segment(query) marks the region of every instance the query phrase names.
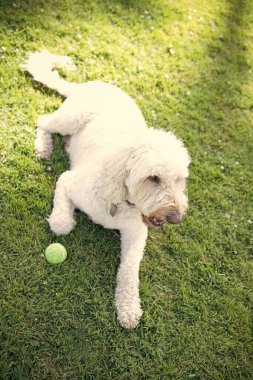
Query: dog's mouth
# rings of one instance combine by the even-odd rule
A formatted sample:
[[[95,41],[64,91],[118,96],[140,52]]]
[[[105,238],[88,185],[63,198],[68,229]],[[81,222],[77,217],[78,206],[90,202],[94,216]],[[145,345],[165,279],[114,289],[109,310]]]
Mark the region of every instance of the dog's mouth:
[[[144,215],[143,216],[142,215],[143,219],[143,220],[145,224],[149,227],[161,227],[164,223],[164,221],[160,219],[153,216],[149,217],[148,217]]]

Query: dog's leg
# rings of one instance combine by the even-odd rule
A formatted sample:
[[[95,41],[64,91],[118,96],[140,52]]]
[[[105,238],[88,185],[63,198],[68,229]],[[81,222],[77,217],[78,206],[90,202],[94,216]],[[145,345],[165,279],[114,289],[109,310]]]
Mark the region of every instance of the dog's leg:
[[[35,152],[38,157],[44,159],[49,159],[51,155],[53,146],[51,134],[39,128],[38,127],[36,131],[35,148]]]
[[[71,184],[71,171],[65,171],[59,178],[57,182],[55,192],[54,199],[54,203],[52,212],[48,220],[51,230],[57,235],[65,235],[69,233],[75,226],[76,222],[74,218],[74,206],[71,200],[68,195],[67,188],[67,184]]]
[[[37,156],[43,159],[47,159],[51,156],[53,146],[51,134],[58,133],[64,136],[68,135],[72,135],[79,127],[80,123],[80,116],[77,111],[73,110],[73,112],[68,112],[69,106],[67,99],[60,108],[51,114],[40,116],[37,123],[37,132],[35,143],[35,151]]]
[[[147,228],[141,221],[138,224],[132,225],[121,230],[121,261],[117,276],[117,284],[115,296],[119,322],[124,327],[130,329],[136,327],[142,315],[142,312],[139,295],[139,268],[143,253],[147,236]]]
[[[75,133],[79,128],[81,123],[85,123],[85,116],[82,115],[82,109],[80,112],[80,108],[75,103],[75,98],[70,97],[66,99],[62,105],[56,111],[51,114],[44,115],[39,117],[38,122],[38,128],[39,128],[52,134],[54,133],[58,133],[64,136],[67,135],[71,135]]]

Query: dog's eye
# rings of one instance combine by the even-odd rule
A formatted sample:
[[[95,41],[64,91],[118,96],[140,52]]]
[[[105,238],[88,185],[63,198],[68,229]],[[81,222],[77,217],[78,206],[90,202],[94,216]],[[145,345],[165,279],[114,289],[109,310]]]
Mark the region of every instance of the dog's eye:
[[[149,176],[148,179],[153,182],[157,184],[160,184],[161,181],[159,177],[155,175],[153,176]]]

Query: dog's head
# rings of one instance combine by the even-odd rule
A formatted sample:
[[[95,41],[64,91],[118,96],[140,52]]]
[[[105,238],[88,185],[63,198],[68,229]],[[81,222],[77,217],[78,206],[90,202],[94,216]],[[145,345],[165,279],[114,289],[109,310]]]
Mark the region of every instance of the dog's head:
[[[127,175],[125,180],[126,194],[127,200],[138,208],[143,216],[143,220],[149,227],[158,227],[165,223],[170,223],[175,224],[180,222],[187,209],[188,201],[186,190],[186,180],[188,176],[188,167],[190,163],[190,157],[182,142],[171,133],[149,128],[147,132],[147,139],[145,139],[145,145],[139,145],[130,156],[127,161]]]

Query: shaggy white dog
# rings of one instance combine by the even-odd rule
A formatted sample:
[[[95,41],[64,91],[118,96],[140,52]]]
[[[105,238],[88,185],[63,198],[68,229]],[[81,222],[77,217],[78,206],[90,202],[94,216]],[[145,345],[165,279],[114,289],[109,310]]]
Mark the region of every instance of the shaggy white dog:
[[[179,223],[187,208],[186,181],[190,160],[189,155],[182,142],[170,132],[148,128],[142,114],[133,99],[116,86],[97,81],[80,84],[73,84],[59,78],[58,72],[53,70],[60,67],[74,68],[69,57],[53,55],[48,52],[30,53],[25,69],[38,81],[67,97],[61,107],[52,114],[39,117],[35,147],[37,155],[42,158],[49,158],[52,151],[52,143],[51,134],[56,133],[69,137],[66,146],[70,159],[70,170],[63,173],[58,180],[55,191],[53,210],[48,220],[51,230],[57,235],[66,235],[75,227],[74,210],[79,209],[86,213],[93,221],[107,228],[120,230],[121,238],[121,261],[118,272],[115,298],[119,323],[126,328],[135,328],[142,314],[139,295],[139,268],[143,253],[147,236],[147,226],[159,227],[164,223]]]

